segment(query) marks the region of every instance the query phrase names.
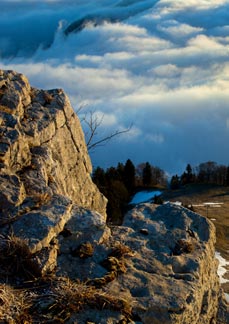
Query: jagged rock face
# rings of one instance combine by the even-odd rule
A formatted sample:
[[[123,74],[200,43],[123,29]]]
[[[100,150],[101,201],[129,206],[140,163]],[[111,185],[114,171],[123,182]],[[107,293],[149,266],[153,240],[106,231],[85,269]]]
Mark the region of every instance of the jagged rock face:
[[[204,218],[182,207],[167,204],[157,207],[148,203],[137,207],[126,215],[123,228],[117,229],[116,235],[131,248],[135,251],[134,257],[129,260],[128,265],[131,273],[114,285],[110,285],[109,289],[119,289],[120,284],[132,300],[143,323],[148,324],[170,323],[179,324],[196,323],[201,324],[212,323],[216,316],[218,303],[219,283],[217,275],[217,262],[215,258],[215,230],[214,225]],[[145,232],[141,229],[148,230]]]
[[[158,206],[150,204],[138,205],[126,215],[122,226],[112,227],[112,234],[108,244],[95,246],[94,255],[85,260],[71,255],[72,261],[61,270],[67,271],[70,276],[78,276],[82,281],[91,278],[95,285],[103,284],[104,292],[127,301],[132,308],[132,314],[138,323],[151,324],[208,324],[216,323],[216,316],[218,307],[219,287],[219,282],[217,274],[217,262],[215,258],[215,229],[213,224],[199,215],[182,207],[169,204]],[[117,253],[109,257],[111,251],[110,246],[116,246],[118,242],[126,248],[124,262]],[[83,323],[86,317],[93,321],[92,309],[79,317],[77,323]],[[101,319],[101,324],[110,322],[106,321]]]
[[[106,200],[93,183],[90,176],[92,169],[80,123],[72,108],[68,99],[64,92],[58,89],[46,91],[32,88],[25,76],[12,71],[0,71],[0,165],[1,171],[0,178],[1,194],[0,192],[2,215],[0,222],[7,222],[9,218],[18,216],[11,212],[15,206],[21,206],[26,198],[30,197],[38,204],[48,200],[55,194],[66,196],[76,204],[99,212],[106,218]]]

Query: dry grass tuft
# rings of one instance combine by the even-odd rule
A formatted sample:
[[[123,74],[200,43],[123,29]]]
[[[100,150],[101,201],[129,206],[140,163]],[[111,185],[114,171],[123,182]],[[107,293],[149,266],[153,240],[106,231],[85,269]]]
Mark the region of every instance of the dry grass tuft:
[[[55,288],[54,292],[57,297],[55,305],[52,306],[58,311],[58,317],[62,317],[64,312],[66,315],[66,317],[73,313],[81,311],[85,308],[88,307],[94,308],[99,310],[104,309],[110,309],[114,310],[119,311],[126,315],[131,314],[131,308],[127,301],[114,297],[99,290],[94,287],[87,285],[83,283],[74,283],[69,280]],[[62,308],[64,304],[64,309]]]
[[[121,243],[117,243],[114,247],[112,251],[109,255],[109,256],[118,258],[119,259],[120,259],[128,255],[132,255],[133,251],[127,246]]]
[[[34,281],[28,290],[24,290],[14,289],[7,285],[0,285],[0,323],[15,324],[49,323],[54,324],[64,323],[74,315],[89,309],[95,309],[99,311],[106,309],[116,311],[122,313],[127,319],[131,318],[132,309],[128,301],[111,295],[93,287],[81,282],[73,282],[67,278],[60,278],[54,277],[52,278],[47,278],[46,283],[43,278],[39,283]]]
[[[49,288],[46,288],[46,294],[37,295],[34,299],[32,307],[30,309],[30,313],[33,317],[33,323],[54,323],[52,324],[64,323],[74,315],[87,309],[95,309],[99,310],[108,309],[117,311],[130,318],[132,310],[128,302],[123,299],[118,298],[105,293],[100,290],[81,282],[73,282],[69,279],[65,278],[53,278]]]
[[[13,235],[5,237],[3,236],[0,237],[0,265],[1,263],[0,272],[0,276],[6,277],[13,276],[31,276],[32,272],[32,255],[25,240],[24,240]]]
[[[181,239],[177,241],[175,246],[173,250],[173,255],[180,255],[184,253],[186,254],[188,253],[192,253],[194,250],[194,246],[193,242],[188,240],[182,239]]]
[[[6,283],[8,281],[15,285],[15,289],[5,284],[0,284],[0,323],[13,324],[51,323],[53,324],[64,323],[68,320],[75,314],[88,310],[95,309],[99,311],[106,309],[116,311],[123,314],[127,320],[131,319],[132,310],[128,301],[104,292],[101,288],[121,274],[126,272],[125,261],[125,256],[130,254],[131,250],[127,247],[119,244],[112,251],[105,261],[107,266],[108,272],[104,277],[85,282],[78,281],[74,282],[67,278],[52,276],[40,278],[30,275],[33,271],[32,265],[33,257],[25,241],[12,235],[9,237],[1,237],[0,242],[0,279]],[[23,286],[23,290],[18,288]]]
[[[31,317],[28,312],[31,305],[29,300],[26,296],[25,291],[18,291],[5,284],[0,284],[0,319],[1,323],[14,323],[32,323],[31,321]]]

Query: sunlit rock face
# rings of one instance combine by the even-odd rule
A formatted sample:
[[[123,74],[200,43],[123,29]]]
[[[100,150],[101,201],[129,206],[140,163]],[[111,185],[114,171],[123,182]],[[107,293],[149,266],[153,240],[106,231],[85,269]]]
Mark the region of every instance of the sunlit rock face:
[[[136,205],[126,216],[122,226],[112,226],[112,235],[107,237],[105,243],[93,244],[93,252],[90,256],[80,257],[76,255],[74,247],[79,246],[79,236],[72,226],[71,236],[60,238],[60,248],[61,254],[58,259],[60,275],[66,275],[91,283],[102,290],[104,294],[125,302],[131,311],[130,318],[136,323],[153,324],[194,324],[227,323],[226,317],[225,304],[220,313],[221,320],[217,319],[220,291],[217,270],[218,263],[215,258],[215,226],[205,218],[185,208],[171,204],[167,204],[160,206],[148,203]],[[117,323],[125,318],[124,314],[120,315],[118,311],[111,313],[105,309],[101,312],[88,308],[81,314],[73,315],[71,320],[77,323],[83,323],[88,319],[92,320],[96,318],[99,323]],[[81,243],[89,240],[88,231],[84,231],[84,240],[81,233]]]
[[[3,210],[16,206],[21,206],[25,199],[34,199],[38,201],[43,201],[55,194],[67,196],[74,203],[98,211],[105,217],[106,201],[91,180],[92,168],[80,123],[72,108],[68,98],[62,90],[58,89],[47,91],[35,89],[30,86],[25,76],[12,71],[0,71],[0,119],[1,131],[0,146],[1,168],[1,182],[4,189],[1,194],[4,201]]]
[[[199,215],[182,207],[171,204],[166,204],[161,206],[145,203],[137,206],[126,215],[122,227],[115,229],[114,234],[118,240],[129,246],[134,253],[133,257],[128,259],[126,274],[115,283],[111,283],[109,287],[110,291],[121,292],[130,300],[134,306],[135,311],[144,323],[172,323],[176,324],[181,323],[185,324],[190,323],[211,323],[216,316],[218,304],[219,282],[217,275],[217,262],[214,255],[215,233],[214,225]]]
[[[44,250],[45,257],[41,256],[45,263],[40,260],[41,254],[36,258],[41,273],[54,268],[56,263],[57,249],[55,245],[49,243],[62,231],[66,223],[71,219],[73,207],[77,206],[97,212],[101,223],[106,224],[106,199],[99,191],[91,179],[92,168],[80,123],[72,108],[70,103],[63,90],[58,89],[47,91],[32,88],[24,75],[11,71],[0,71],[0,203],[0,216],[1,232],[4,236],[13,235],[25,241],[31,253],[39,253]],[[50,255],[54,256],[55,262],[52,257],[50,262]]]

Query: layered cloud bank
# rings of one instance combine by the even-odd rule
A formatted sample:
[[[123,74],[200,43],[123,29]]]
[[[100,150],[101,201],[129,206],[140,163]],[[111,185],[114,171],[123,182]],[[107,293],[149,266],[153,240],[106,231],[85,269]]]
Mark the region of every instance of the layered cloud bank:
[[[195,165],[204,161],[211,160],[228,165],[229,115],[228,101],[229,69],[229,0],[193,0],[183,1],[179,0],[143,1],[130,0],[72,1],[44,0],[35,5],[33,1],[7,1],[2,2],[2,16],[0,24],[0,55],[1,68],[17,70],[26,74],[34,86],[50,88],[61,87],[68,93],[75,108],[86,104],[89,110],[96,111],[99,116],[104,116],[100,132],[102,137],[112,131],[124,129],[133,124],[131,131],[123,136],[118,137],[106,146],[97,149],[91,156],[94,164],[106,167],[130,158],[136,163],[148,161],[172,173],[183,171],[187,163]]]

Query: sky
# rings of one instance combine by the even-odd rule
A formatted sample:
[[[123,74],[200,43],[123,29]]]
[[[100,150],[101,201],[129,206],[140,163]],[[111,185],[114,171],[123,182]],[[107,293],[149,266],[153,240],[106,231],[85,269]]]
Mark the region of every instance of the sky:
[[[213,161],[225,165],[229,165],[229,152],[228,148],[229,132],[229,0],[73,0],[39,0],[1,0],[0,41],[0,69],[12,69],[25,74],[33,86],[46,89],[63,88],[69,97],[75,111],[84,106],[78,115],[82,119],[84,113],[92,111],[98,118],[104,116],[98,132],[98,139],[113,132],[123,130],[132,125],[131,131],[116,137],[106,145],[98,148],[90,153],[93,165],[107,168],[120,162],[124,163],[129,158],[136,164],[147,161],[171,174],[182,173],[189,162],[193,167],[205,161]]]

